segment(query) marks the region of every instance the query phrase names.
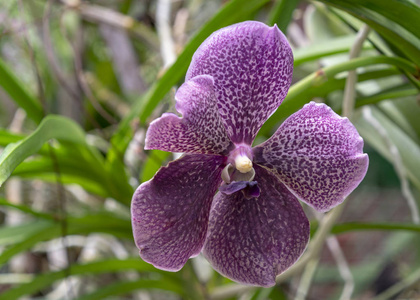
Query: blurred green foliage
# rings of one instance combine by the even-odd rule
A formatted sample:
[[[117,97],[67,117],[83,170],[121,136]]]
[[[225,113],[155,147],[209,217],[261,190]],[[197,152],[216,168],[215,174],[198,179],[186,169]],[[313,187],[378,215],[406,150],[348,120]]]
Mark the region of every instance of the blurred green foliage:
[[[12,0],[0,2],[0,148],[0,216],[0,299],[17,299],[21,297],[61,299],[135,299],[145,297],[149,299],[237,299],[290,299],[295,296],[300,274],[271,289],[241,287],[220,276],[199,259],[193,259],[178,273],[162,272],[138,258],[132,237],[129,206],[132,194],[139,183],[149,180],[172,157],[168,152],[143,150],[145,132],[149,122],[164,112],[173,108],[173,90],[182,82],[194,51],[215,30],[250,18],[278,26],[286,33],[294,48],[295,64],[293,84],[285,101],[261,129],[256,142],[261,142],[273,133],[284,119],[312,100],[323,101],[339,113],[348,70],[357,70],[355,113],[352,120],[365,140],[365,150],[370,156],[370,167],[365,180],[350,198],[343,216],[333,228],[349,265],[354,281],[353,299],[365,299],[379,293],[378,300],[399,293],[415,299],[418,288],[420,258],[418,254],[420,225],[410,219],[410,211],[400,189],[401,176],[395,172],[396,150],[401,158],[400,168],[410,181],[408,188],[419,203],[420,187],[420,57],[419,2],[406,0],[333,0],[303,1],[291,0],[169,1],[171,14],[169,19],[176,60],[167,66],[159,48],[161,43],[157,26],[159,15],[158,0],[57,1],[37,0],[33,1]],[[308,299],[339,299],[343,284],[339,269],[326,249],[320,258]],[[371,28],[360,58],[348,60],[348,54],[356,39],[356,34],[365,23]],[[366,115],[365,107],[381,127],[380,132]],[[390,271],[389,266],[395,266],[391,280],[382,280]],[[312,233],[317,230],[317,222],[312,220]],[[379,289],[378,282],[388,282],[385,288]]]

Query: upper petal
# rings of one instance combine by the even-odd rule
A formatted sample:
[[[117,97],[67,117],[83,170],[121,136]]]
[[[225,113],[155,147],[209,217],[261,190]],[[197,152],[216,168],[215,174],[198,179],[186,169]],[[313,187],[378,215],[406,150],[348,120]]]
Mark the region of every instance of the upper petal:
[[[191,154],[172,162],[166,167],[160,169],[153,179],[140,185],[133,197],[131,206],[133,233],[136,244],[140,251],[140,256],[146,261],[161,269],[172,271],[180,270],[190,257],[198,255],[202,248],[207,230],[209,212],[212,200],[217,189],[221,182],[220,176],[222,169],[223,157]]]
[[[276,275],[285,271],[301,256],[309,240],[309,223],[298,201],[278,179],[275,175],[261,167],[255,166],[256,175],[255,179],[260,187],[260,196],[256,198],[246,199],[241,191],[230,195],[219,193],[215,197],[210,216],[208,233],[203,251],[204,255],[215,269],[226,277],[238,282],[251,285],[266,286],[274,286]]]
[[[356,188],[365,176],[368,166],[368,155],[363,153],[363,141],[356,129],[347,118],[342,118],[324,104],[318,104],[311,102],[287,119],[270,139],[253,149],[254,153],[254,162],[267,167],[276,172],[281,180],[298,198],[320,211],[326,211],[339,204]]]
[[[210,76],[205,75],[198,76],[184,83],[178,90],[175,96],[176,102],[176,108],[183,116],[182,118],[170,113],[165,113],[162,117],[157,119],[151,123],[146,136],[146,149],[158,149],[173,152],[199,153],[204,154],[225,154],[233,146],[221,121],[218,111],[213,84],[213,80]]]
[[[274,112],[284,99],[291,83],[293,68],[293,55],[289,44],[282,32],[275,26],[271,28],[261,22],[247,21],[227,27],[215,32],[201,45],[195,53],[185,79],[190,79],[201,74],[211,75],[214,79],[216,96],[221,117],[229,136],[234,143],[244,143],[251,145],[259,129],[269,116]]]

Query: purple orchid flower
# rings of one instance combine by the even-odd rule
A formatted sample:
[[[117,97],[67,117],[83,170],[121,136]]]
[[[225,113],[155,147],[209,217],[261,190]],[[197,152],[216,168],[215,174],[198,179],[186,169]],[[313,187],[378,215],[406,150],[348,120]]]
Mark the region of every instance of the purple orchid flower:
[[[189,258],[198,255],[201,251],[213,267],[224,276],[241,283],[268,287],[275,284],[275,278],[296,262],[306,248],[309,238],[309,222],[297,198],[317,210],[324,212],[339,204],[358,186],[367,171],[368,157],[363,151],[363,140],[348,119],[340,117],[324,104],[309,103],[286,120],[272,137],[261,145],[252,147],[255,136],[265,121],[278,107],[285,97],[291,83],[293,68],[292,51],[285,37],[277,27],[269,27],[259,22],[248,21],[224,28],[212,34],[196,51],[186,76],[186,81],[176,92],[176,108],[184,117],[168,113],[150,124],[146,139],[146,148],[187,153],[159,170],[153,179],[140,185],[132,199],[132,222],[135,241],[143,259],[161,270],[179,271]]]

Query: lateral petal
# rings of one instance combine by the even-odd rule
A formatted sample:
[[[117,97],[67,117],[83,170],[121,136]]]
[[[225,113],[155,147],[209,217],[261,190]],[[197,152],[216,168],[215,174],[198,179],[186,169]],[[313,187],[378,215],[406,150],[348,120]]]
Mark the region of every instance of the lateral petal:
[[[297,197],[304,202],[318,210],[324,212],[341,203],[359,184],[366,174],[368,166],[368,155],[363,153],[363,141],[356,129],[347,118],[342,118],[326,105],[311,102],[287,119],[270,139],[253,149],[254,155],[254,162],[269,168],[278,175],[280,179],[291,191]]]
[[[184,116],[181,118],[171,113],[166,113],[151,123],[147,132],[145,149],[159,149],[164,151],[206,154],[226,154],[233,145],[229,138],[219,115],[213,85],[213,80],[210,76],[202,75],[191,79],[183,84],[178,90],[175,96],[176,102],[176,109]]]

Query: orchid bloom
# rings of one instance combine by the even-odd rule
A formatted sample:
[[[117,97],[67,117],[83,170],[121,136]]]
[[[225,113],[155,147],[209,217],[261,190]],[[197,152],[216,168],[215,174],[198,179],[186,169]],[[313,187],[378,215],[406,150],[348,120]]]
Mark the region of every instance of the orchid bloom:
[[[143,260],[162,270],[179,271],[190,257],[197,256],[201,251],[213,267],[221,274],[240,283],[262,286],[274,286],[276,275],[283,272],[296,262],[306,248],[309,238],[309,222],[298,199],[319,211],[324,212],[339,204],[358,186],[367,171],[368,157],[363,152],[363,140],[348,119],[340,117],[324,104],[310,103],[284,121],[272,137],[261,145],[252,148],[253,141],[262,125],[283,101],[291,84],[293,68],[293,55],[287,40],[277,26],[269,27],[259,22],[248,21],[224,28],[212,34],[196,51],[186,76],[186,81],[175,94],[177,111],[183,116],[167,113],[151,123],[146,136],[146,148],[185,153],[182,157],[161,168],[151,180],[140,185],[132,198],[132,222],[135,241]]]

